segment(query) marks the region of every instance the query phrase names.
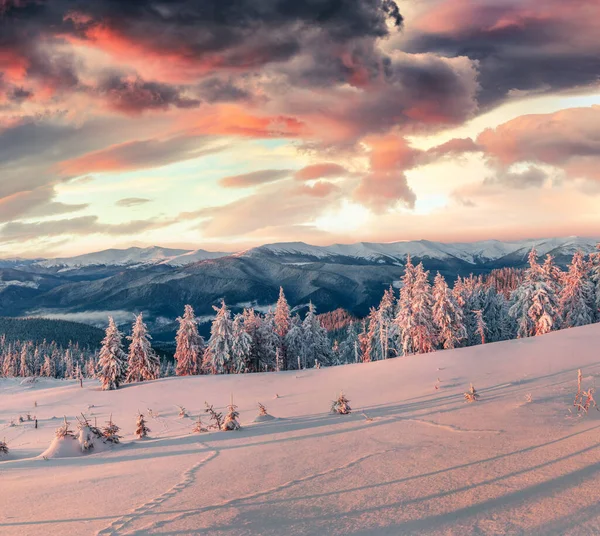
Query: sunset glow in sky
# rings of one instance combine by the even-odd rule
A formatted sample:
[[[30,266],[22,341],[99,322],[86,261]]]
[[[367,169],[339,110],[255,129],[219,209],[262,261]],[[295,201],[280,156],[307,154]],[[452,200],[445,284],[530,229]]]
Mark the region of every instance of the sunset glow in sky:
[[[72,255],[105,248],[156,245],[231,251],[269,242],[302,240],[313,244],[420,239],[459,241],[600,234],[600,0],[423,0],[415,3],[386,0],[129,0],[0,0],[0,257]]]

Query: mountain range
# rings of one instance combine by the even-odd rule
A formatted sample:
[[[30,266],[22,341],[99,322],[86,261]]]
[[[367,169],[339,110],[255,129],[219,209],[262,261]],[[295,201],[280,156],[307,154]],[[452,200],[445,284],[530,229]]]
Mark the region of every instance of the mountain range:
[[[587,254],[595,250],[598,238],[567,237],[563,238],[511,241],[490,240],[470,243],[445,243],[422,240],[385,243],[336,244],[329,246],[315,246],[300,242],[269,244],[238,252],[215,252],[157,247],[106,250],[68,258],[44,259],[0,259],[0,316],[43,316],[76,320],[99,325],[105,324],[107,314],[113,314],[118,321],[129,322],[134,312],[143,311],[155,328],[171,325],[187,303],[192,304],[199,316],[212,317],[214,305],[223,299],[234,308],[254,306],[265,310],[276,301],[281,285],[292,307],[303,307],[311,300],[322,313],[341,307],[357,315],[365,315],[370,307],[378,302],[385,288],[391,284],[398,286],[408,254],[434,274],[438,270],[450,281],[461,275],[488,273],[497,267],[525,267],[528,252],[535,246],[540,256],[553,255],[559,265],[566,266],[577,249]]]

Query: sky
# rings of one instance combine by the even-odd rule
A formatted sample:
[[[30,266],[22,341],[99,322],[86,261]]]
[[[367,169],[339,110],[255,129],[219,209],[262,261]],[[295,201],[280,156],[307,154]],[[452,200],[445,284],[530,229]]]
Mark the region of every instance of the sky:
[[[0,0],[0,257],[37,257],[74,255],[111,247],[160,246],[236,251],[264,243],[298,241],[319,244],[426,239],[448,241],[600,235],[600,10],[600,0],[411,0],[162,0]]]

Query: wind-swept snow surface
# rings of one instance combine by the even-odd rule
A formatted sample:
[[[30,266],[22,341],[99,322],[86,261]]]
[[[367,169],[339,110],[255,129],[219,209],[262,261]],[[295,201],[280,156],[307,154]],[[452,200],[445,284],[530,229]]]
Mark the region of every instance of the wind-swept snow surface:
[[[316,535],[495,534],[600,534],[600,411],[578,418],[572,405],[577,386],[577,368],[582,368],[584,388],[592,387],[600,375],[600,324],[527,339],[358,365],[266,374],[172,378],[129,385],[115,391],[101,391],[98,383],[46,380],[24,386],[13,380],[0,380],[0,438],[5,437],[11,452],[0,461],[0,531],[1,535],[90,534]],[[73,458],[40,459],[66,415],[71,423],[82,412],[102,427],[111,415],[124,437],[119,445]],[[204,400],[222,412],[232,397],[240,411],[241,431],[192,433],[199,414],[206,426]],[[331,403],[343,389],[353,410],[349,415],[330,414]],[[134,439],[138,410],[145,413],[151,433],[145,440]],[[258,402],[265,404],[276,420],[254,424]],[[476,403],[465,403],[463,394],[472,382],[480,397]],[[38,429],[29,421],[19,424],[18,417],[29,412],[38,416]],[[185,407],[190,417],[180,419],[177,405]]]

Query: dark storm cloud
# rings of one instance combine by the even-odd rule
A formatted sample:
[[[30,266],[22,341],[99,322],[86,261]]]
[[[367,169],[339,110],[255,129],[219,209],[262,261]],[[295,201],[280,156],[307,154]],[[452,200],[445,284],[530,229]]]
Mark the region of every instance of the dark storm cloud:
[[[137,113],[150,109],[166,109],[170,107],[183,108],[197,108],[201,102],[197,99],[184,97],[179,89],[174,86],[162,83],[145,81],[138,77],[131,79],[116,75],[106,79],[99,84],[97,91],[104,96],[109,106],[115,109],[128,113]]]
[[[542,3],[535,0],[492,2],[477,0],[467,2],[460,0],[443,0],[439,2],[430,2],[411,27],[410,35],[405,46],[409,52],[432,52],[451,57],[466,56],[478,62],[480,88],[479,103],[486,108],[514,94],[561,90],[595,83],[600,75],[600,39],[596,24],[600,15],[600,3],[583,0],[562,1],[552,0]]]

